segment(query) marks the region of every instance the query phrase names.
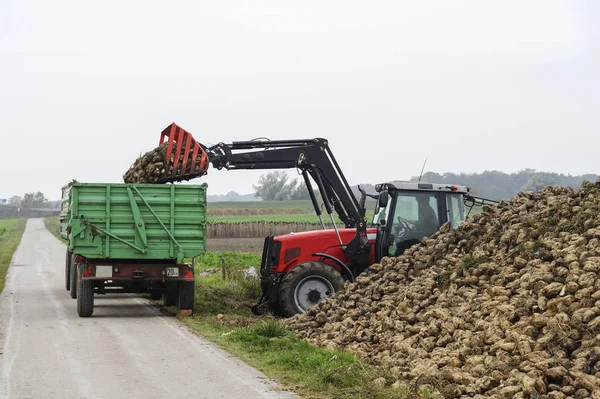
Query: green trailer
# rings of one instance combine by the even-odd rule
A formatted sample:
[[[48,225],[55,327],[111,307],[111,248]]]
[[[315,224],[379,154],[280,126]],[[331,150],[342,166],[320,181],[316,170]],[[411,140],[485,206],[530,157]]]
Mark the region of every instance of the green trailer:
[[[192,264],[184,264],[184,259],[192,259],[206,250],[206,234],[207,214],[206,185],[176,184],[145,184],[79,183],[74,181],[63,187],[61,215],[61,236],[68,240],[67,253],[65,264],[65,286],[73,298],[77,298],[77,312],[82,317],[89,317],[93,314],[94,294],[120,293],[125,292],[148,293],[154,299],[164,298],[165,305],[176,306],[181,312],[190,313],[194,308],[194,272]]]

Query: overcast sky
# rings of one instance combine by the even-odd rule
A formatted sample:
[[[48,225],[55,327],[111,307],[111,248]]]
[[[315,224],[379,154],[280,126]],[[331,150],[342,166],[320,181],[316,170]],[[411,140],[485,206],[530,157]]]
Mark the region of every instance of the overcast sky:
[[[599,173],[600,129],[600,2],[590,1],[310,1],[156,1],[128,0],[93,2],[77,0],[0,0],[0,199],[38,189],[53,199],[60,197],[60,187],[72,179],[84,182],[117,182],[139,154],[157,146],[160,132],[173,121],[191,132],[198,141],[208,145],[265,136],[274,139],[326,137],[350,183],[373,183],[417,176],[426,157],[428,171],[473,172],[494,169],[511,172],[526,168],[574,174]],[[232,190],[249,194],[262,171],[212,171],[204,178],[212,195]]]

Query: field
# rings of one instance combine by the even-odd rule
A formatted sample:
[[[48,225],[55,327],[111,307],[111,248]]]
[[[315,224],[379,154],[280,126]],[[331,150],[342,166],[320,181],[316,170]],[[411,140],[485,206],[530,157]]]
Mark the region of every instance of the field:
[[[303,213],[314,213],[312,202],[309,200],[289,200],[285,201],[264,201],[242,202],[235,201],[225,202],[209,202],[209,210],[218,209],[249,209],[253,212],[257,212],[257,210],[264,209],[270,210],[274,209],[280,212],[285,212],[281,210],[299,210]]]
[[[314,214],[289,214],[272,213],[268,214],[248,215],[211,216],[209,216],[209,220],[213,223],[217,223],[221,222],[232,223],[263,222],[271,222],[304,223],[320,223],[318,217]],[[278,212],[281,210],[275,209],[270,212]],[[327,216],[330,225],[332,220]]]
[[[7,271],[14,253],[20,242],[26,223],[26,219],[2,219],[0,222],[0,294],[3,290],[5,285]]]

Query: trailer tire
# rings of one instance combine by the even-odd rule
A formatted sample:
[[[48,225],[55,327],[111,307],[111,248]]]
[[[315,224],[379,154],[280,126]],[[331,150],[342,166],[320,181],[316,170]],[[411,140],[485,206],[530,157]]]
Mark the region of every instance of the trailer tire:
[[[163,301],[164,306],[175,306],[177,303],[177,291],[175,290],[168,290],[164,292]]]
[[[291,317],[299,313],[303,313],[310,307],[329,297],[335,292],[342,290],[345,282],[343,276],[333,267],[322,262],[311,262],[313,261],[300,264],[291,269],[283,278],[279,290],[279,303],[284,317]]]
[[[75,255],[71,255],[70,269],[70,295],[73,299],[77,298],[77,273],[77,266],[78,266],[75,262]]]
[[[162,293],[158,292],[151,292],[149,296],[151,300],[157,301],[161,299],[162,295]]]
[[[72,254],[67,248],[66,252],[65,263],[65,287],[67,291],[70,291],[71,281],[70,277],[70,273],[71,261]]]
[[[86,263],[79,263],[77,269],[78,290],[77,303],[77,312],[80,317],[89,317],[93,314],[94,302],[94,280],[83,280],[81,277],[86,266]]]
[[[178,285],[177,306],[177,310],[193,310],[194,307],[195,283],[194,281],[181,281]]]

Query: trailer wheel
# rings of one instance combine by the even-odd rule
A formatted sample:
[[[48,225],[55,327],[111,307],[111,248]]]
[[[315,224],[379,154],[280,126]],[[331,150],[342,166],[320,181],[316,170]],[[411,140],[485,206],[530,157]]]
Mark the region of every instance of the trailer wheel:
[[[65,287],[67,291],[70,291],[70,287],[71,283],[70,274],[71,260],[72,254],[67,248],[66,252],[65,265]]]
[[[77,269],[78,290],[77,303],[77,312],[80,317],[89,317],[92,315],[94,306],[94,280],[83,280],[81,277],[86,266],[86,263],[79,263]]]
[[[177,305],[177,310],[192,310],[193,312],[194,305],[195,285],[195,281],[181,281],[178,286]]]
[[[151,292],[149,296],[151,300],[157,301],[161,299],[162,295],[162,293],[158,292]]]
[[[283,315],[289,317],[305,312],[309,308],[329,297],[334,293],[342,289],[345,281],[341,274],[331,266],[321,262],[307,262],[298,265],[288,272],[284,277],[281,283],[279,293],[279,301]]]
[[[71,258],[70,266],[69,270],[70,270],[69,274],[70,280],[70,295],[73,299],[77,298],[77,266],[78,266],[75,262],[75,255],[72,255]]]
[[[175,306],[177,303],[177,299],[178,293],[176,289],[177,288],[173,289],[167,289],[164,293],[163,298],[163,302],[164,306]]]

